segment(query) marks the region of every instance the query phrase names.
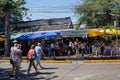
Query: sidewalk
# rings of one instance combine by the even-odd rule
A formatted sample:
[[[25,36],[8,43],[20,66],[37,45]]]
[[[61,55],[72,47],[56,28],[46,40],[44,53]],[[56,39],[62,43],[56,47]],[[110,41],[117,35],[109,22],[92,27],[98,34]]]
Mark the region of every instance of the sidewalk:
[[[57,57],[52,58],[54,57],[48,58],[50,57],[43,57],[41,61],[41,63],[50,63],[48,64],[52,63],[50,64],[55,63],[120,63],[120,56],[92,56],[86,57],[82,58],[84,57],[77,58],[74,56],[69,56],[71,57],[67,56],[55,56]],[[9,62],[9,57],[1,57],[0,55],[0,63]],[[23,56],[23,61],[21,62],[25,63],[29,62],[27,61],[27,57]]]

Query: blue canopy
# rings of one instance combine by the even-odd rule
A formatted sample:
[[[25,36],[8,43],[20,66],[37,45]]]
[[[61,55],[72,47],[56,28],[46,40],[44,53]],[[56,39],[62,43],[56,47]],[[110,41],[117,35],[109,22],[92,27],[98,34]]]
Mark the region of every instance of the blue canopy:
[[[16,40],[28,40],[29,38],[32,34],[24,33],[25,34],[21,34],[21,36],[17,37]]]
[[[52,32],[35,32],[31,33],[24,33],[17,37],[16,40],[25,40],[38,39],[47,39],[45,38],[49,39],[54,38],[58,36],[61,36],[60,33]]]
[[[55,32],[47,32],[43,34],[42,34],[41,38],[48,38],[49,39],[57,37],[57,36],[61,36],[61,35]]]
[[[13,34],[15,35],[11,35],[10,39],[13,40],[14,40],[22,35],[23,34]]]
[[[28,38],[28,40],[35,39],[40,39],[42,35],[42,33],[40,32],[38,33],[31,33],[31,34]]]

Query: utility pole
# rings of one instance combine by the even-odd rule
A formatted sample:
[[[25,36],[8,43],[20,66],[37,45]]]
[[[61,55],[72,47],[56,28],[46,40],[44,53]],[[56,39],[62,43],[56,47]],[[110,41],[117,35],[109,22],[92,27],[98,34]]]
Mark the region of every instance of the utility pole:
[[[119,25],[117,17],[115,16],[116,28],[116,44],[118,51],[117,55],[119,55],[119,49],[118,36],[118,27]]]
[[[115,19],[114,24],[116,27],[116,46],[118,50],[117,56],[118,54],[119,56],[119,49],[118,36],[118,28],[119,24],[117,16],[114,14],[109,14],[112,15]]]

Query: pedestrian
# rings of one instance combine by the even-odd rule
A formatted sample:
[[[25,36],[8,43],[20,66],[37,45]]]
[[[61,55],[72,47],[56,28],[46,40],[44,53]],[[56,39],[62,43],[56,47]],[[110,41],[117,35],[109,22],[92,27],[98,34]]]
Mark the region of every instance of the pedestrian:
[[[30,72],[32,65],[37,73],[37,69],[35,65],[35,61],[34,63],[36,56],[35,57],[36,54],[35,49],[35,45],[31,45],[31,47],[28,52],[27,57],[29,61],[29,64],[27,73],[28,77]]]
[[[21,44],[18,44],[17,47],[17,49],[15,49],[12,60],[13,60],[14,67],[15,73],[15,80],[20,80],[18,78],[19,70],[22,60],[22,55]]]
[[[78,39],[76,39],[75,43],[74,41],[75,47],[76,52],[75,50],[76,53],[76,57],[79,58],[80,57],[79,48],[80,45]]]
[[[42,56],[42,53],[44,55],[41,45],[41,43],[38,43],[36,47],[35,46],[35,51],[37,56],[36,61],[36,67],[37,69],[38,64],[41,69],[43,68],[41,65],[40,60]]]
[[[54,58],[55,54],[55,44],[52,42],[50,46],[51,48],[51,54]]]
[[[12,66],[12,71],[11,69],[12,72],[10,76],[11,77],[15,76],[13,75],[15,70],[14,63],[13,64],[13,59],[14,53],[17,48],[17,43],[15,43],[13,42],[14,45],[11,47],[10,52],[10,63]]]
[[[47,44],[48,53],[47,53],[50,60],[51,54],[51,46],[50,45],[52,44],[48,43],[50,44]]]
[[[72,41],[69,41],[69,46],[68,44],[69,47],[68,52],[68,56],[70,56],[72,51]]]
[[[81,56],[84,57],[86,47],[86,43],[84,42],[80,44],[81,48]]]

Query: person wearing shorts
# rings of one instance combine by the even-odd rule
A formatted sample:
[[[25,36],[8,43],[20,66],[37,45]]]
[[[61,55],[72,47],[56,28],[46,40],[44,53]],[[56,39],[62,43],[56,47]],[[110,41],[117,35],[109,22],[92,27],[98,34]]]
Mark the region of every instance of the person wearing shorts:
[[[22,61],[22,55],[21,44],[18,44],[17,46],[17,50],[16,48],[12,59],[15,71],[15,79],[18,80],[19,80],[18,77],[20,65]]]
[[[42,56],[43,52],[42,48],[41,47],[41,43],[38,43],[36,47],[35,46],[35,51],[37,55],[36,62],[36,69],[39,64],[40,69],[41,68],[43,68],[40,63],[40,60]]]
[[[14,43],[14,46],[11,47],[10,56],[10,63],[12,66],[12,75],[11,73],[10,77],[13,77],[14,71],[15,71],[13,59],[14,53],[17,48],[17,43]]]

